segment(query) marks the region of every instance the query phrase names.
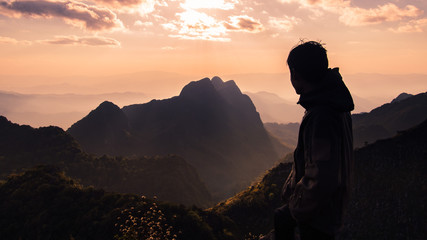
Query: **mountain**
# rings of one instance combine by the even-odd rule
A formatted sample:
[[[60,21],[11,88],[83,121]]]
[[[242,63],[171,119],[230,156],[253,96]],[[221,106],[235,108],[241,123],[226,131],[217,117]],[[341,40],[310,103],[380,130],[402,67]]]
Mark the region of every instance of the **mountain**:
[[[132,92],[114,93],[92,94],[25,94],[13,92],[0,91],[0,114],[6,117],[10,120],[16,123],[29,125],[35,127],[52,125],[61,127],[65,129],[69,128],[75,122],[83,117],[101,102],[107,99],[121,106],[137,102],[144,102],[152,99],[146,94]],[[63,89],[70,89],[65,87]]]
[[[427,136],[427,120],[414,128],[401,132],[392,138],[378,141],[355,151],[355,160],[353,174],[354,178],[348,211],[344,218],[344,226],[339,239],[423,239],[427,233],[425,226],[427,194],[425,174],[427,170],[427,142],[425,136]],[[267,233],[273,228],[273,215],[274,209],[281,206],[280,194],[282,186],[291,170],[291,163],[286,163],[293,157],[290,153],[282,162],[270,170],[255,184],[231,198],[219,203],[209,210],[228,217],[236,223],[237,227],[243,231],[250,232],[255,236]]]
[[[304,109],[295,102],[291,102],[281,98],[277,95],[272,93],[266,92],[261,92],[253,93],[247,92],[246,94],[251,98],[253,102],[260,114],[261,118],[264,123],[271,122],[281,123],[300,122],[304,113]]]
[[[18,172],[41,164],[57,166],[63,170],[70,176],[80,180],[82,184],[117,192],[159,197],[159,199],[188,205],[207,206],[213,203],[211,196],[195,169],[182,158],[174,155],[149,157],[131,157],[127,158],[103,156],[95,157],[82,151],[73,137],[57,127],[46,127],[35,129],[29,126],[22,126],[12,123],[0,115],[0,179],[5,179],[9,174]],[[106,102],[102,107],[108,109],[112,105]]]
[[[381,140],[355,151],[355,168],[354,175],[355,181],[352,199],[345,223],[345,229],[342,239],[422,239],[427,235],[427,231],[425,227],[427,194],[425,174],[427,170],[427,143],[426,139],[427,131],[427,121],[423,121],[421,124],[408,130],[401,132],[392,138]]]
[[[168,204],[130,194],[118,194],[83,186],[67,176],[56,167],[40,166],[11,176],[5,181],[0,182],[0,235],[7,239],[44,239],[48,238],[61,239],[117,239],[139,231],[144,235],[149,227],[159,224],[165,228],[154,228],[151,234],[155,234],[165,240],[173,238],[164,229],[178,235],[177,239],[221,239],[228,240],[247,239],[250,232],[252,237],[267,232],[273,227],[273,210],[281,205],[280,195],[282,186],[291,169],[291,163],[285,163],[292,159],[292,154],[288,154],[277,166],[266,172],[260,180],[235,196],[220,203],[211,209],[204,210]],[[427,234],[425,226],[427,197],[425,172],[427,171],[427,142],[425,138],[427,131],[427,120],[419,125],[400,133],[395,137],[378,141],[355,151],[354,179],[348,211],[344,218],[344,227],[338,239],[423,239]]]
[[[297,143],[300,124],[301,123],[290,123],[286,124],[272,123],[264,123],[264,126],[269,133],[273,136],[277,138],[283,144],[292,148],[293,149],[296,147]]]
[[[105,101],[99,105],[96,109],[92,111],[82,119],[73,125],[68,131],[74,138],[78,140],[84,151],[99,153],[102,153],[105,147],[109,148],[110,151],[104,153],[119,152],[125,152],[132,148],[132,137],[129,133],[130,129],[127,117],[119,107],[111,102]],[[86,131],[79,131],[79,129],[83,129]]]
[[[149,103],[125,106],[120,111],[116,108],[114,117],[105,117],[108,110],[100,106],[86,117],[76,123],[66,131],[74,136],[86,151],[99,155],[106,154],[118,156],[131,156],[177,154],[186,159],[191,165],[195,167],[213,195],[218,199],[223,199],[232,195],[246,186],[256,177],[271,166],[282,155],[291,149],[282,146],[280,153],[276,152],[280,143],[270,137],[264,128],[260,118],[250,98],[242,93],[233,81],[223,82],[219,77],[215,77],[211,80],[207,78],[191,82],[183,88],[179,96],[163,100],[153,100]],[[99,126],[116,126],[107,130],[118,134],[102,135],[106,128],[98,130]],[[127,120],[126,124],[117,124],[117,119],[124,114]]]
[[[391,102],[374,109],[368,113],[354,114],[352,115],[353,121],[354,145],[356,147],[360,147],[367,143],[371,143],[379,139],[389,138],[398,132],[410,128],[419,124],[427,118],[427,93],[421,93],[413,96],[402,94]]]
[[[305,109],[301,106],[297,104],[297,100],[294,102],[288,101],[284,99],[273,93],[267,92],[257,92],[256,93],[246,92],[246,93],[252,100],[257,109],[260,114],[261,118],[264,123],[272,123],[285,124],[297,122],[301,122]],[[355,108],[354,112],[356,113],[369,111],[378,106],[366,99],[353,95],[353,99],[355,103]]]
[[[427,119],[427,93],[414,95],[403,93],[390,102],[374,109],[368,113],[352,114],[353,122],[354,146],[357,148],[365,145],[365,144],[374,142],[379,139],[389,138],[398,132],[414,126]],[[282,124],[278,123],[263,123],[267,131],[283,143],[291,147],[295,147],[298,136],[299,124],[297,123]]]
[[[414,95],[406,93],[402,93],[400,94],[399,95],[399,96],[392,100],[391,103],[399,102],[400,101],[404,100],[413,96]]]
[[[292,168],[292,154],[288,154],[278,165],[267,171],[265,173],[260,180],[246,189],[225,201],[219,203],[208,210],[228,217],[235,222],[239,230],[247,234],[251,233],[256,236],[267,233],[272,229],[274,222],[274,210],[281,206],[281,191],[284,183]]]

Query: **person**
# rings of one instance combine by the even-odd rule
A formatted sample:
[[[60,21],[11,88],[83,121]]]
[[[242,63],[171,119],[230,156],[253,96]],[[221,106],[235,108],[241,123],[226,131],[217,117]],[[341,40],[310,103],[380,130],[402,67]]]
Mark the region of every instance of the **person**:
[[[294,160],[292,170],[283,186],[282,199],[285,204],[281,207],[275,210],[275,226],[274,235],[276,240],[295,239],[295,228],[299,229],[299,236],[301,240],[311,240],[334,239],[342,224],[342,218],[348,198],[351,179],[351,174],[353,158],[353,145],[352,122],[350,112],[354,109],[354,105],[351,94],[343,81],[338,68],[330,69],[328,65],[327,51],[320,42],[309,41],[300,43],[290,51],[287,61],[290,71],[290,77],[292,85],[299,96],[299,103],[306,111],[300,126],[297,146],[294,152]]]

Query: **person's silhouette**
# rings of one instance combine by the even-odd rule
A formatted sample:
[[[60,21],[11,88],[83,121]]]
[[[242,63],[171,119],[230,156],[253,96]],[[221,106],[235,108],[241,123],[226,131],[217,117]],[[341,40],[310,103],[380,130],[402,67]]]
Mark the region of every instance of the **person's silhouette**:
[[[285,204],[275,211],[275,228],[274,235],[276,240],[295,239],[294,228],[298,227],[300,240],[315,239],[334,239],[342,224],[342,217],[348,196],[353,157],[353,147],[352,124],[350,112],[354,109],[353,101],[350,93],[345,85],[337,68],[332,69],[328,68],[328,60],[325,48],[318,42],[310,41],[299,44],[290,51],[287,61],[290,71],[290,78],[296,93],[300,95],[299,104],[306,109],[299,131],[298,143],[294,155],[293,168],[283,187],[282,198]]]

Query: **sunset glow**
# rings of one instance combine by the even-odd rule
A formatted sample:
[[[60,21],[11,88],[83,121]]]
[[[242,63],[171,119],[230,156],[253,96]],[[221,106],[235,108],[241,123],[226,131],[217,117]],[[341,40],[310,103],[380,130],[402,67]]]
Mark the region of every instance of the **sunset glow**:
[[[182,5],[182,7],[188,9],[188,8],[193,9],[219,9],[228,10],[233,9],[235,4],[240,2],[237,0],[232,1],[216,0],[186,0]]]
[[[3,90],[23,92],[25,87],[61,84],[70,85],[99,84],[103,81],[93,82],[90,78],[136,73],[161,71],[189,76],[190,80],[204,77],[255,73],[280,74],[288,72],[285,60],[290,49],[302,39],[319,40],[326,44],[332,67],[339,67],[344,75],[360,73],[391,74],[427,74],[425,59],[427,55],[427,2],[420,0],[399,1],[395,0],[271,0],[267,1],[249,0],[93,0],[86,1],[73,0],[2,0],[0,4],[0,82]],[[278,89],[267,85],[261,79],[258,83],[259,90]],[[129,86],[129,91],[147,91],[147,89],[135,89]],[[379,85],[387,83],[372,82]]]

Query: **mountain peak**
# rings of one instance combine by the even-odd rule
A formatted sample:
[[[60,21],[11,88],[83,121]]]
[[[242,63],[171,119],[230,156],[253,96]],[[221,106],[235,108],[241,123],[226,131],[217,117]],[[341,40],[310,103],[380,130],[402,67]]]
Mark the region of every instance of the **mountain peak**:
[[[116,105],[113,103],[109,101],[105,101],[101,103],[96,109],[97,110],[120,110],[120,108]]]
[[[212,83],[216,90],[220,92],[227,92],[228,94],[232,93],[235,94],[240,95],[242,94],[239,88],[235,82],[233,81],[235,80],[231,80],[224,82],[220,77],[216,76],[212,78]]]
[[[220,86],[220,85],[224,84],[224,82],[220,77],[216,76],[214,76],[211,81],[212,81],[212,83],[216,88],[216,86]]]
[[[210,79],[208,78],[204,78],[198,81],[193,81],[186,85],[182,90],[179,97],[196,98],[196,99],[208,97],[213,95],[217,93]]]
[[[414,95],[410,94],[404,92],[400,94],[399,93],[398,97],[397,97],[390,102],[392,103],[399,102],[413,96]]]

